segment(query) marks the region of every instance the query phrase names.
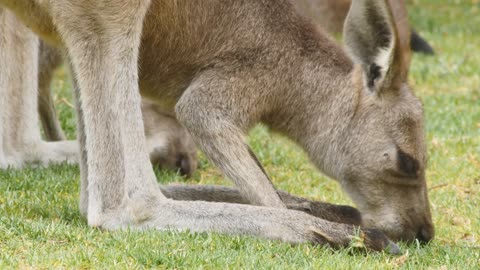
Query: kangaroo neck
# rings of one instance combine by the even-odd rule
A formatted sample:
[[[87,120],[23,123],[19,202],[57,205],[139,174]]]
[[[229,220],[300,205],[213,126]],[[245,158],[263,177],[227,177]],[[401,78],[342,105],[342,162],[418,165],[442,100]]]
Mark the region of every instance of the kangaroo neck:
[[[329,176],[336,179],[340,179],[342,170],[341,166],[344,153],[342,144],[349,132],[349,127],[357,109],[359,97],[358,87],[354,87],[354,77],[357,72],[352,69],[348,72],[332,72],[321,67],[309,72],[304,72],[299,84],[289,91],[294,91],[295,95],[290,95],[283,106],[284,110],[277,122],[281,124],[271,127],[293,140],[304,149],[315,166]]]

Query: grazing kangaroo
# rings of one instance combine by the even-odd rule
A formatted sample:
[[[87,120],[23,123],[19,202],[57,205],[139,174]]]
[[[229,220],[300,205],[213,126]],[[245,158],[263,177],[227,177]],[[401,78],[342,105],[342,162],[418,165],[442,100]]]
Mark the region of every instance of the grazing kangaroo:
[[[152,164],[161,168],[167,169],[178,170],[183,175],[189,176],[197,169],[197,158],[195,144],[188,133],[176,120],[174,116],[162,111],[153,104],[146,101],[142,103],[142,112],[145,128],[145,134]],[[41,122],[45,135],[47,141],[58,141],[65,140],[65,136],[58,120],[50,87],[54,71],[63,63],[63,57],[59,50],[50,46],[44,42],[40,41],[38,87],[39,91],[38,98],[38,109]]]
[[[388,2],[381,0],[355,0],[345,25],[345,38],[351,59],[342,49],[296,12],[288,0],[206,0],[199,4],[194,1],[95,1],[89,2],[67,1],[0,0],[2,4],[11,9],[38,34],[50,41],[67,48],[75,74],[75,91],[79,97],[78,112],[79,139],[81,146],[81,210],[87,217],[89,225],[107,229],[130,228],[184,229],[253,235],[295,243],[307,241],[339,247],[348,245],[356,229],[353,225],[336,223],[297,211],[287,210],[281,194],[276,191],[262,167],[244,141],[244,133],[259,121],[286,135],[303,147],[317,167],[337,180],[358,206],[363,216],[363,225],[380,229],[393,239],[430,241],[433,234],[425,177],[426,150],[424,143],[422,106],[407,85],[409,48],[402,48]],[[168,199],[159,187],[148,163],[137,81],[139,77],[140,91],[164,110],[173,112],[205,153],[237,186],[242,199],[258,206],[198,201],[180,201]],[[395,245],[377,230],[362,228],[366,247],[377,250],[389,248],[398,251]],[[137,73],[137,62],[141,72]]]
[[[332,33],[337,33],[342,32],[345,19],[346,19],[352,0],[294,0],[293,2],[299,12],[312,19],[319,24],[326,30]],[[404,40],[410,42],[411,49],[415,52],[430,54],[435,54],[433,49],[413,28],[410,33]],[[408,23],[408,17],[405,0],[389,0],[393,13],[400,15],[395,17],[395,21],[400,23],[399,27],[406,27],[406,29],[402,29],[402,31],[410,31],[410,27]]]

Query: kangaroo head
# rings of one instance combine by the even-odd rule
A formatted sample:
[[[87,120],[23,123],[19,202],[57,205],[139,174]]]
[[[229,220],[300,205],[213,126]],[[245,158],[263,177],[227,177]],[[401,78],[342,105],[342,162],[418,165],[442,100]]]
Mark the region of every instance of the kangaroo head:
[[[410,241],[416,238],[422,241],[428,241],[433,238],[434,230],[432,223],[425,176],[426,150],[424,135],[424,124],[422,104],[409,87],[407,77],[410,58],[409,43],[399,43],[401,35],[408,35],[408,28],[396,24],[387,0],[354,0],[344,27],[344,36],[347,49],[355,65],[351,85],[358,94],[357,108],[342,144],[345,162],[339,177],[343,188],[350,195],[362,214],[364,225],[382,229],[391,239]]]

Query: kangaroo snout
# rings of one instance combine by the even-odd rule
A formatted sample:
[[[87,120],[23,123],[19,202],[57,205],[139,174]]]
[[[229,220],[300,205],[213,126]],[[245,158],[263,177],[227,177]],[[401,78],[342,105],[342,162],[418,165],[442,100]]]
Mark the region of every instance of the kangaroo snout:
[[[386,234],[391,240],[396,241],[400,241],[409,243],[417,240],[423,244],[430,242],[434,237],[434,227],[432,223],[428,222],[420,225],[412,226],[404,224],[400,224],[397,222],[390,223],[386,223],[370,222],[366,221],[364,225],[368,227],[378,228]]]
[[[412,242],[417,240],[421,243],[427,243],[434,239],[435,233],[434,226],[431,218],[431,214],[429,208],[423,209],[419,207],[418,209],[411,208],[405,211],[396,210],[388,206],[371,212],[366,211],[362,212],[363,226],[378,229],[384,232],[391,240],[395,241]]]
[[[417,218],[412,219],[415,220],[420,220],[420,223],[416,225],[415,235],[415,239],[419,240],[422,243],[427,243],[434,239],[434,227],[431,216],[430,209],[426,209],[425,211],[426,213],[422,216],[418,216],[417,214]]]
[[[422,243],[427,243],[434,239],[434,228],[433,224],[429,223],[420,227],[420,228],[416,236],[416,240],[417,239]]]
[[[403,229],[397,233],[394,232],[392,236],[387,232],[386,234],[393,240],[397,241],[412,242],[416,240],[423,244],[430,242],[434,237],[434,225],[430,222],[426,222],[419,225],[413,226],[403,226]]]
[[[434,237],[434,228],[429,207],[426,207],[423,212],[419,213],[412,209],[408,211],[410,220],[409,224],[414,224],[413,228],[414,232],[411,234],[414,235],[411,239],[404,239],[407,241],[413,241],[416,239],[422,243],[427,243],[431,241]]]

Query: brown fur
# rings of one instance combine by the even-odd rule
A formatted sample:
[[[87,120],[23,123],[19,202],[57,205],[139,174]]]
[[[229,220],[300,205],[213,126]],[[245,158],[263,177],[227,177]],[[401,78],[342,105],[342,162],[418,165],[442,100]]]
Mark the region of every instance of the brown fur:
[[[298,10],[303,14],[308,17],[312,19],[317,23],[321,25],[326,31],[333,33],[341,33],[343,29],[343,25],[351,4],[351,0],[292,0]]]

